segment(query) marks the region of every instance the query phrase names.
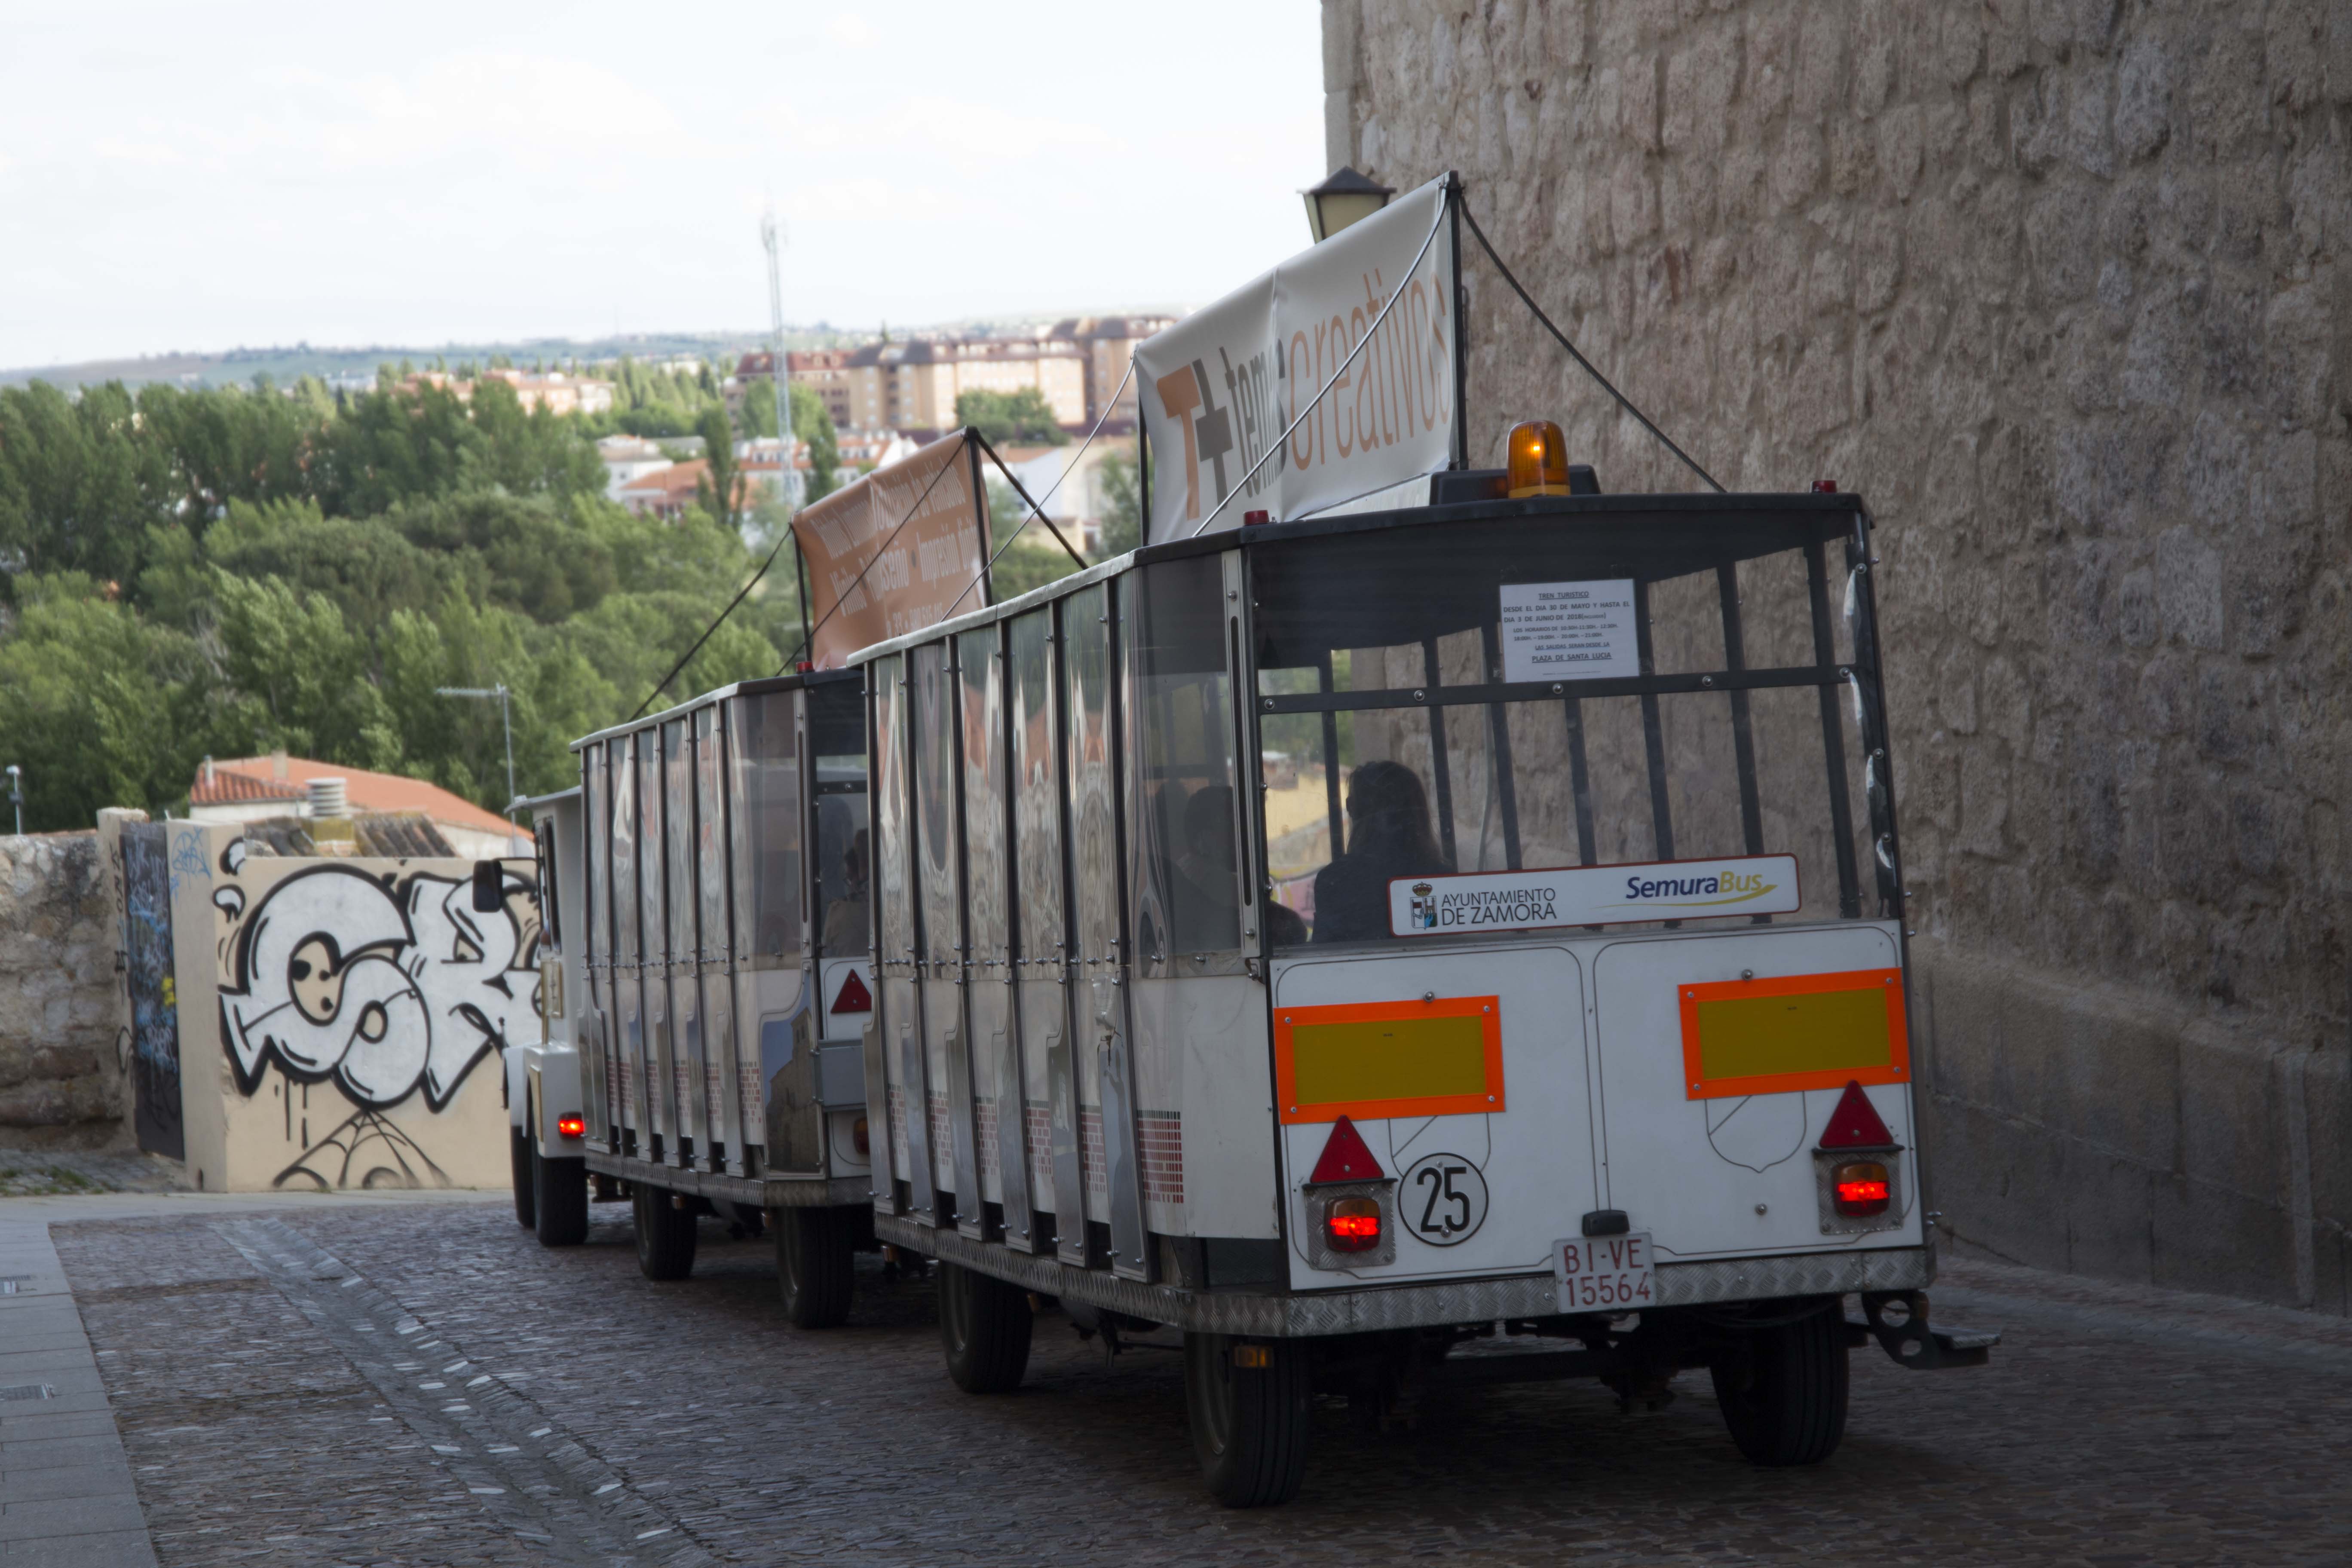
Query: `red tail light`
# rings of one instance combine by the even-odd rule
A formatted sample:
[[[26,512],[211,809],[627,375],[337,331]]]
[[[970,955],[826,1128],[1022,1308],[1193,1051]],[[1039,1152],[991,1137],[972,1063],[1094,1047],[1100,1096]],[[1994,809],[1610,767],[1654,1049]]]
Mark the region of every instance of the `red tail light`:
[[[577,1114],[569,1114],[559,1117],[556,1126],[560,1135],[565,1138],[583,1138],[587,1128],[584,1118]]]
[[[1837,1166],[1832,1174],[1835,1206],[1840,1214],[1852,1216],[1869,1216],[1885,1213],[1890,1203],[1890,1186],[1886,1166],[1877,1162],[1855,1162]]]
[[[1379,1201],[1367,1197],[1336,1199],[1330,1205],[1325,1216],[1326,1242],[1330,1250],[1343,1253],[1370,1251],[1380,1247],[1382,1221]]]

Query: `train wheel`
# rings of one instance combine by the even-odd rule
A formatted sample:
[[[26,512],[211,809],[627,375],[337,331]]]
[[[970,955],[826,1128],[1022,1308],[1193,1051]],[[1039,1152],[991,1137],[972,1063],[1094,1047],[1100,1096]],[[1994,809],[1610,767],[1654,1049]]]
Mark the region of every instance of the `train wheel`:
[[[533,1153],[532,1158],[536,1235],[544,1247],[577,1246],[586,1238],[589,1215],[587,1174],[583,1158],[548,1158]]]
[[[939,1270],[938,1292],[940,1331],[950,1375],[967,1394],[1007,1393],[1019,1385],[1029,1359],[1034,1319],[1025,1292],[1021,1288],[964,1268],[942,1262]]]
[[[533,1152],[523,1131],[510,1127],[510,1162],[513,1183],[515,1213],[518,1223],[528,1229],[535,1226],[535,1199],[532,1164]]]
[[[780,1290],[786,1319],[803,1330],[839,1326],[848,1317],[854,1289],[854,1251],[858,1234],[853,1211],[821,1207],[788,1207],[771,1211],[768,1223],[775,1237]]]
[[[697,1217],[693,1209],[679,1206],[681,1198],[670,1191],[635,1182],[633,1198],[637,1253],[641,1272],[651,1280],[672,1280],[686,1278],[692,1270],[696,1248]]]
[[[1841,1441],[1848,1410],[1849,1364],[1843,1315],[1834,1302],[1797,1321],[1746,1331],[1741,1347],[1717,1359],[1710,1367],[1715,1391],[1728,1430],[1742,1454],[1754,1464],[1778,1467],[1817,1463],[1830,1457]]]
[[[1244,1341],[1223,1335],[1188,1332],[1184,1337],[1187,1411],[1194,1447],[1208,1488],[1224,1506],[1239,1508],[1281,1504],[1295,1497],[1303,1481],[1310,1426],[1312,1381],[1308,1345],[1294,1340]]]

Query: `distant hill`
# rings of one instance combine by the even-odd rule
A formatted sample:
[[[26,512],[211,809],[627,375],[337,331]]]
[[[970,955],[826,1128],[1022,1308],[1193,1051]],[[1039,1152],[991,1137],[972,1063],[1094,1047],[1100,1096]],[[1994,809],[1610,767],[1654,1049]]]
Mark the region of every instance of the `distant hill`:
[[[760,331],[618,334],[591,339],[554,338],[420,346],[315,347],[305,342],[284,347],[238,348],[218,353],[184,353],[0,370],[0,386],[23,385],[37,379],[64,388],[117,381],[134,386],[162,381],[188,386],[247,384],[258,374],[285,387],[304,375],[372,382],[379,366],[406,361],[427,369],[437,361],[482,363],[501,354],[526,368],[536,362],[603,361],[626,354],[640,361],[688,353],[729,364],[743,352],[768,347],[769,334]],[[989,318],[890,328],[893,336],[1019,333],[1069,315],[1126,313],[1114,310],[1078,310],[1025,319]],[[787,347],[802,349],[863,343],[875,335],[866,329],[839,328],[823,322],[786,330]]]
[[[422,368],[436,361],[481,363],[501,353],[524,367],[537,362],[610,360],[624,354],[641,360],[688,354],[726,362],[748,349],[766,347],[767,332],[740,331],[634,334],[591,339],[542,339],[416,346],[315,347],[305,342],[283,347],[239,348],[211,353],[173,353],[134,358],[0,370],[0,385],[22,385],[37,379],[64,387],[119,381],[133,385],[163,381],[189,386],[246,384],[257,374],[266,374],[282,387],[309,374],[331,381],[338,377],[372,380],[380,365],[406,360]],[[787,343],[795,348],[828,346],[842,341],[862,341],[866,334],[820,327],[788,330]]]

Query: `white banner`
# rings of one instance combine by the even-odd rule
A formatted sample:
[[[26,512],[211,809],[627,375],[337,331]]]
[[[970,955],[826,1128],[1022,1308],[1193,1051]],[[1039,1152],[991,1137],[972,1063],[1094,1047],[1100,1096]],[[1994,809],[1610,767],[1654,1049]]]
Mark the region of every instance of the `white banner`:
[[[1240,526],[1244,511],[1261,510],[1288,521],[1443,468],[1452,458],[1455,421],[1452,254],[1444,235],[1425,246],[1444,214],[1445,181],[1442,176],[1153,337],[1136,351],[1141,408],[1152,458],[1150,543]],[[1286,452],[1268,458],[1268,449],[1296,420]]]
[[[1800,907],[1797,859],[1791,855],[1401,878],[1389,884],[1392,934],[1420,936],[1794,911]]]

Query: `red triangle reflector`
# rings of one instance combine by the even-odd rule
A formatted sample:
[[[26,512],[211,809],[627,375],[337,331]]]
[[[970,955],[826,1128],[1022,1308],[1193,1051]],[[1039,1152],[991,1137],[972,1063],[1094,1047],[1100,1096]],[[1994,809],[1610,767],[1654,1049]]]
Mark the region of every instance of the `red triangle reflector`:
[[[1385,1173],[1348,1116],[1341,1115],[1337,1121],[1308,1181],[1308,1184],[1384,1180]]]
[[[1818,1147],[1826,1149],[1892,1146],[1895,1142],[1857,1080],[1851,1080],[1830,1119]]]
[[[838,994],[832,1005],[831,1011],[837,1014],[871,1012],[872,1000],[869,991],[855,969],[847,973]]]

